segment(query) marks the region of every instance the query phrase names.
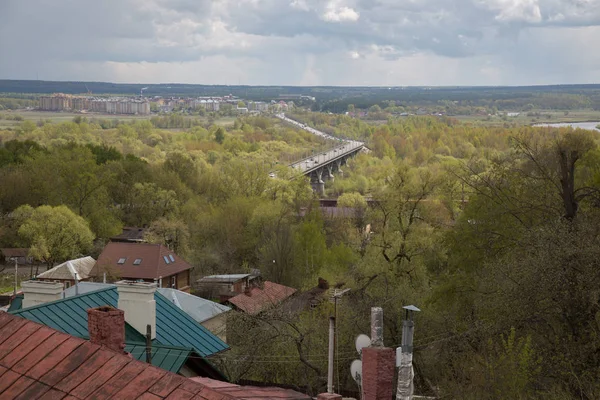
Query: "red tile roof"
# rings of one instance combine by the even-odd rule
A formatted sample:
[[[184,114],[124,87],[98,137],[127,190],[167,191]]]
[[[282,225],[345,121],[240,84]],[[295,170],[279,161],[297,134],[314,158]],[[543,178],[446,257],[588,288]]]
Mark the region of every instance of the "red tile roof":
[[[7,313],[0,312],[0,399],[23,399],[27,400],[46,399],[68,400],[103,399],[141,399],[146,400],[177,399],[205,400],[268,399],[309,400],[310,397],[294,391],[271,387],[261,388],[235,385],[206,378],[185,378],[147,364],[97,345]]]
[[[247,293],[243,293],[229,299],[229,302],[234,305],[239,309],[249,314],[257,314],[280,303],[295,293],[296,289],[268,281],[265,281],[263,287],[254,287]]]
[[[112,272],[118,272],[121,278],[138,279],[153,279],[164,278],[192,268],[192,266],[172,252],[165,246],[158,244],[117,242],[109,242],[100,255],[96,264],[91,274],[95,276],[102,276],[103,272],[107,269]],[[140,265],[134,265],[135,259],[141,259]],[[126,258],[124,264],[118,264],[119,259]],[[174,262],[170,261],[170,256],[173,256]],[[165,256],[169,260],[169,264],[165,260]]]

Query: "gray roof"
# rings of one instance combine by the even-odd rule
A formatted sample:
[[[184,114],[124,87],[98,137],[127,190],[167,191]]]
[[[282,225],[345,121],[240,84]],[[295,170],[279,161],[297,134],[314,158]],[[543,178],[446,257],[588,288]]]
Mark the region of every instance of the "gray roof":
[[[226,275],[215,275],[207,276],[202,278],[197,282],[204,283],[233,283],[250,276],[252,274],[228,274]]]
[[[89,282],[79,282],[79,283],[70,287],[64,291],[64,298],[70,297],[83,294],[100,290],[105,289],[109,287],[114,287],[117,285],[105,283]]]
[[[89,274],[96,262],[91,256],[85,257],[67,261],[54,267],[36,276],[39,278],[65,280],[80,280],[89,278]]]
[[[231,310],[231,308],[194,295],[189,294],[175,289],[165,288],[158,288],[157,291],[166,298],[195,320],[200,323],[210,319],[224,312]]]

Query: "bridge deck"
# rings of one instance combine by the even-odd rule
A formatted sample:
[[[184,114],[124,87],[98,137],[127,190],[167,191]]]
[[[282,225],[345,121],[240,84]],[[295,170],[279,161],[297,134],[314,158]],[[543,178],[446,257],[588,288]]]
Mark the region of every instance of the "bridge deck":
[[[340,139],[320,131],[288,118],[283,114],[277,114],[276,116],[284,121],[294,125],[318,136],[333,140],[341,140],[342,144],[325,152],[321,152],[297,161],[289,165],[296,170],[301,172],[306,175],[336,161],[337,160],[361,150],[364,146],[363,142],[345,139]]]

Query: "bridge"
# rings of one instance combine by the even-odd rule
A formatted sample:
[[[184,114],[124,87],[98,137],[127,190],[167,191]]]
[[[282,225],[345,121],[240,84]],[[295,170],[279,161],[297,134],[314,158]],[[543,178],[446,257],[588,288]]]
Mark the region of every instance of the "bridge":
[[[345,139],[340,139],[305,125],[299,122],[286,117],[284,114],[277,114],[276,117],[318,136],[328,139],[337,141],[341,141],[341,144],[330,149],[302,159],[290,164],[290,167],[306,176],[310,177],[312,187],[317,193],[324,194],[324,189],[325,181],[329,180],[333,181],[335,172],[343,175],[342,166],[346,164],[347,160],[366,148],[363,142]]]

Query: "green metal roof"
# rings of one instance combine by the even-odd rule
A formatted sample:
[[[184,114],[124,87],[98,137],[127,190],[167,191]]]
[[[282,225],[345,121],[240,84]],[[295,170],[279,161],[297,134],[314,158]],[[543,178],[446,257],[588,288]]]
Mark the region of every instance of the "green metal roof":
[[[192,348],[186,348],[153,344],[151,353],[152,357],[152,365],[157,367],[177,374],[181,368],[185,363],[189,356],[194,353]],[[133,356],[133,358],[146,363],[146,348],[145,343],[141,343],[127,342],[124,349]]]
[[[12,300],[8,309],[8,312],[10,312],[21,309],[22,307],[22,302],[24,298],[24,297],[23,293],[18,293]]]
[[[89,338],[87,326],[87,309],[107,305],[117,308],[118,295],[116,287],[112,287],[27,308],[12,312],[12,314],[37,322],[68,334],[84,338]],[[222,351],[227,350],[229,346],[156,291],[155,295],[156,307],[156,339],[153,343],[171,346],[190,348],[203,357],[207,357]],[[137,342],[144,342],[144,336],[128,324],[126,324],[126,341]]]

